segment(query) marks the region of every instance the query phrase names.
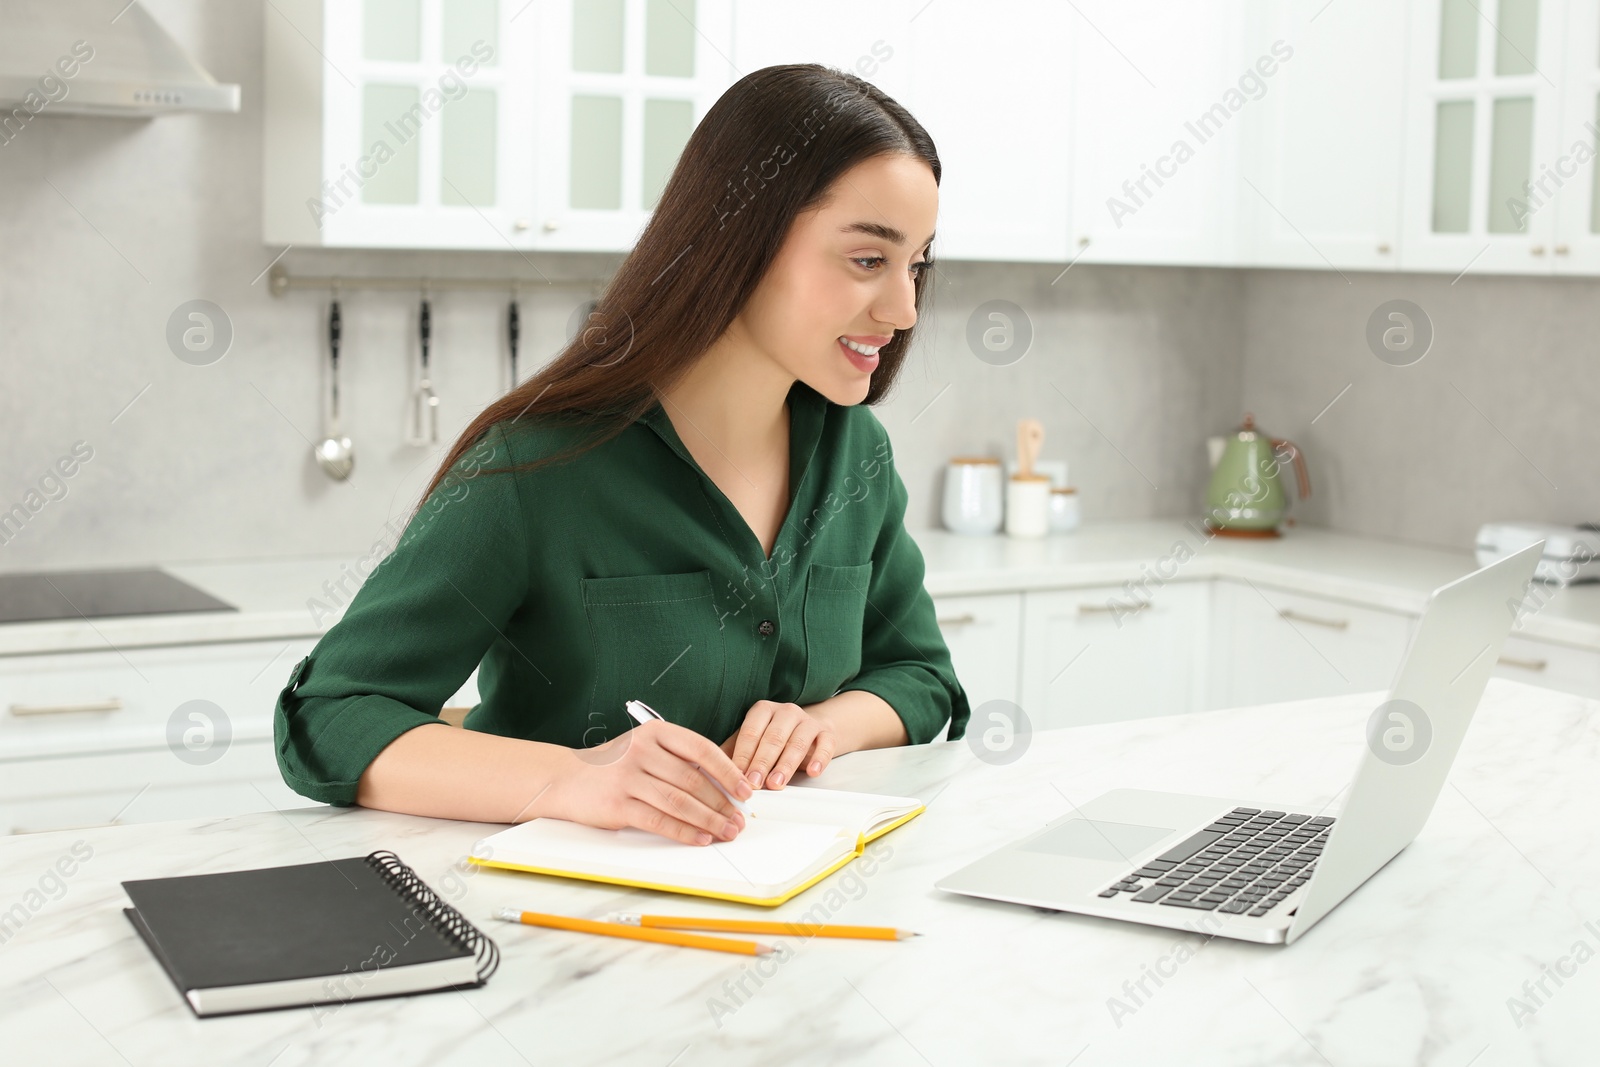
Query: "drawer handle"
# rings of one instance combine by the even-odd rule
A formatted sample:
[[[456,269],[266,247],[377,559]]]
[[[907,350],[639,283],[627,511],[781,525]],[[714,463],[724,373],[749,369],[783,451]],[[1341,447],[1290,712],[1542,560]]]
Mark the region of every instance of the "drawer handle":
[[[13,716],[27,716],[65,714],[88,712],[107,712],[121,710],[123,706],[121,699],[113,697],[105,700],[77,704],[37,705],[11,704],[9,710]]]
[[[1283,620],[1298,621],[1340,630],[1348,629],[1349,619],[1332,619],[1304,614],[1290,609],[1280,609],[1278,613]]]
[[[1523,659],[1514,657],[1502,656],[1497,659],[1500,665],[1512,667],[1535,672],[1544,671],[1548,665],[1548,661],[1544,659]]]
[[[1125,615],[1140,612],[1149,609],[1152,605],[1151,601],[1136,601],[1130,604],[1117,604],[1079,603],[1078,608],[1079,614],[1101,614],[1114,612]]]
[[[126,825],[118,818],[113,818],[109,822],[77,825],[71,826],[59,826],[51,825],[35,827],[15,826],[10,829],[10,834],[16,836],[29,834],[73,830],[85,830]]]
[[[938,626],[960,626],[973,624],[977,621],[975,617],[972,613],[965,613],[965,614],[950,616],[936,619]]]

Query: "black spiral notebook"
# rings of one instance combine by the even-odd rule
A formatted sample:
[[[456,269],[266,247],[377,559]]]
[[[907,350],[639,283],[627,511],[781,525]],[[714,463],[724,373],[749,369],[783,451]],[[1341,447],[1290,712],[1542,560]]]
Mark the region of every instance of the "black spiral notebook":
[[[123,911],[197,1016],[207,1016],[410,994],[485,984],[498,965],[498,947],[429,887],[392,852],[378,851],[368,855],[307,864],[121,882],[134,906]]]

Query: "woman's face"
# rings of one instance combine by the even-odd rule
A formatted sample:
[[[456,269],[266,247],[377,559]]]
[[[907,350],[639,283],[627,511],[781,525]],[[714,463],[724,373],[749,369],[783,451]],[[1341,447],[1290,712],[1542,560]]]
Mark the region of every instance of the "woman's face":
[[[851,405],[864,401],[879,358],[874,351],[916,322],[914,281],[935,230],[938,188],[930,168],[920,160],[897,154],[876,157],[858,164],[836,180],[823,207],[797,217],[777,255],[735,323],[757,348],[790,374],[836,404]],[[848,339],[867,352],[850,351],[841,339]]]

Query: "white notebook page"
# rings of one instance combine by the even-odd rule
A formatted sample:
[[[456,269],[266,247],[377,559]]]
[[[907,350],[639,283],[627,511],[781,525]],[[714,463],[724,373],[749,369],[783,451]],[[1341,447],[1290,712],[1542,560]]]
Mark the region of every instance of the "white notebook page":
[[[757,817],[748,820],[745,828],[733,841],[700,846],[682,844],[650,832],[633,828],[605,830],[554,819],[537,819],[511,828],[486,839],[478,853],[482,858],[533,867],[624,876],[638,880],[697,886],[707,882],[747,884],[753,886],[784,885],[817,866],[817,859],[825,854],[838,855],[854,849],[855,833],[842,834],[837,827]],[[836,844],[842,837],[848,840],[848,849]]]

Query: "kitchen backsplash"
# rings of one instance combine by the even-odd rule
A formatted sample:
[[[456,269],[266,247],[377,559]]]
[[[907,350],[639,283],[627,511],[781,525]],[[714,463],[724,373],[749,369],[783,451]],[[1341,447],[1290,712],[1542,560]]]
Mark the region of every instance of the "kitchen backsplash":
[[[43,501],[22,526],[0,536],[0,570],[354,552],[391,537],[454,434],[505,385],[504,293],[435,293],[432,381],[442,400],[440,451],[407,447],[401,435],[416,362],[416,293],[345,292],[341,378],[345,425],[357,453],[351,481],[332,483],[313,462],[310,443],[322,435],[326,293],[269,294],[265,269],[284,250],[261,245],[261,8],[152,2],[154,13],[212,71],[244,86],[241,114],[139,121],[51,117],[0,150],[0,363],[6,375],[0,433],[0,510]],[[1268,432],[1298,441],[1308,458],[1314,497],[1293,509],[1303,523],[1465,549],[1479,522],[1510,517],[1571,521],[1600,518],[1592,411],[1600,406],[1591,307],[1600,306],[1600,282],[1317,272],[951,263],[936,268],[934,299],[895,396],[880,408],[910,493],[909,525],[936,526],[944,458],[959,453],[1011,454],[1018,417],[1043,420],[1046,459],[1067,459],[1088,520],[1197,515],[1208,479],[1204,438],[1233,428],[1248,409]],[[610,256],[328,253],[290,248],[281,261],[296,273],[548,276],[523,291],[523,375],[561,347],[571,315],[618,260]],[[1372,311],[1396,297],[1416,302],[1436,332],[1428,356],[1404,368],[1378,360],[1365,339]],[[234,331],[228,355],[207,367],[178,360],[167,342],[169,312],[194,298],[218,303]],[[1020,308],[1034,336],[1020,361],[980,360],[970,339],[979,306],[999,299]]]

